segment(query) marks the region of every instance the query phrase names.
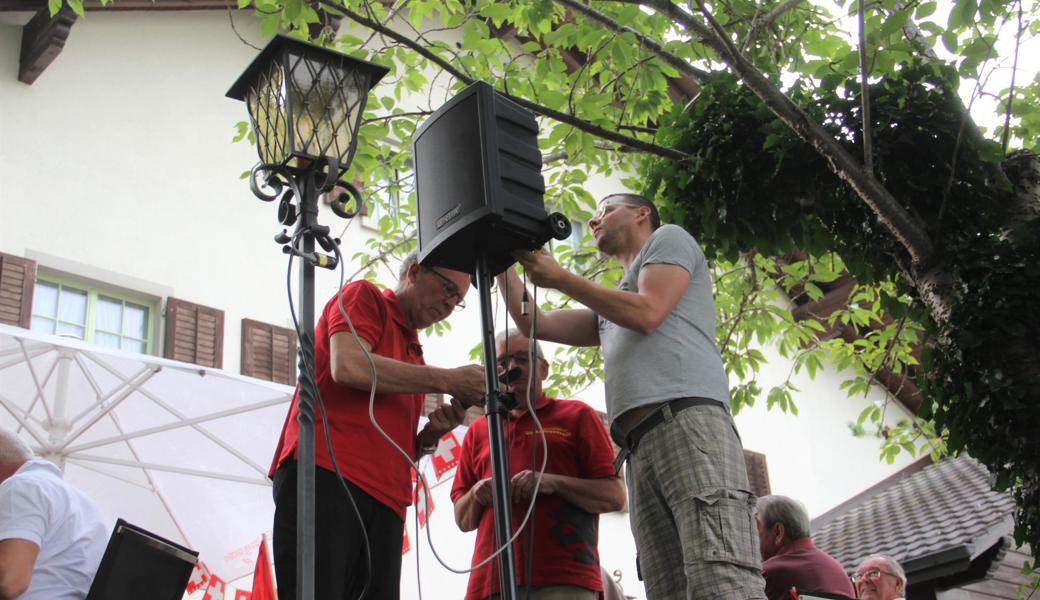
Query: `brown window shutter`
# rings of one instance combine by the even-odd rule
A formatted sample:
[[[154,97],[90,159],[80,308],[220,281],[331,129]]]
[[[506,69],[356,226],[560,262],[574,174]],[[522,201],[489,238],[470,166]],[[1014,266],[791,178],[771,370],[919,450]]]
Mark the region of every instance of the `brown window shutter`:
[[[743,451],[750,487],[753,494],[758,497],[770,495],[771,491],[765,454],[753,452],[745,449]]]
[[[171,297],[167,299],[165,334],[164,357],[175,360],[216,368],[222,368],[224,316],[223,311]]]
[[[0,253],[0,323],[18,326],[29,329],[31,325],[32,304],[36,273],[36,261],[8,254]]]
[[[289,385],[296,385],[297,337],[292,329],[280,327],[249,319],[243,319],[241,335],[241,374]]]

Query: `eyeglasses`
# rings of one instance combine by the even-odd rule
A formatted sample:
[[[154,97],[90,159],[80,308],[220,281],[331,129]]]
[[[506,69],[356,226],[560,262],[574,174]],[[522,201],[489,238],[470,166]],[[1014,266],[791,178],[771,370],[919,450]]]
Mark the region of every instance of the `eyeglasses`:
[[[879,578],[883,575],[885,575],[899,579],[899,577],[893,574],[881,570],[877,568],[873,568],[862,573],[856,573],[850,577],[853,583],[863,580],[875,580]]]
[[[605,216],[607,212],[607,209],[611,207],[622,206],[634,208],[641,208],[643,205],[631,202],[627,202],[618,200],[616,201],[608,201],[601,203],[598,209],[589,220],[589,222],[596,221],[601,221]]]
[[[457,299],[454,309],[455,311],[459,311],[465,308],[465,303],[464,298],[458,286],[449,279],[441,274],[433,268],[423,267],[424,270],[437,276],[441,281],[442,286],[445,293],[449,298],[453,297]]]
[[[525,351],[514,354],[502,356],[497,359],[497,365],[502,369],[508,369],[511,362],[522,367],[529,364],[529,358],[528,353]]]

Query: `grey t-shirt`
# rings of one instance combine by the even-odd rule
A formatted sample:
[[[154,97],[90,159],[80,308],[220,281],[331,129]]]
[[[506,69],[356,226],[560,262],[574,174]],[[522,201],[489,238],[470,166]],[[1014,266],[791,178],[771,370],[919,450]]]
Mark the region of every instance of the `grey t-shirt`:
[[[689,285],[676,307],[665,319],[655,332],[647,336],[617,325],[597,315],[600,342],[604,353],[605,390],[608,415],[611,422],[625,412],[637,407],[683,397],[695,396],[718,400],[728,407],[728,383],[721,357],[715,343],[715,315],[710,275],[706,259],[695,239],[681,227],[671,224],[662,226],[652,233],[618,285],[618,289],[637,292],[639,273],[643,265],[664,264],[680,266],[692,275]]]

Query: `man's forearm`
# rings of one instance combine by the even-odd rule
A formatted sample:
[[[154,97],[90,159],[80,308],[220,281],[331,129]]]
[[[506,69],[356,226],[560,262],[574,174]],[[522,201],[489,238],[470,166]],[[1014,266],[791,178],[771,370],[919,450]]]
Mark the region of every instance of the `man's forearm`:
[[[620,510],[624,507],[626,495],[623,482],[617,477],[588,479],[552,474],[546,474],[542,477],[549,477],[553,478],[552,487],[552,493],[559,495],[570,503],[587,512],[594,514],[608,513]]]
[[[358,389],[368,389],[375,381],[377,393],[408,393],[421,392],[442,393],[447,391],[447,380],[444,369],[423,365],[415,365],[399,361],[369,352],[372,362],[371,364],[361,352],[351,354],[339,362],[339,368],[334,369],[333,376],[337,383]],[[372,363],[376,372],[374,377],[372,371]]]
[[[653,332],[659,323],[650,318],[657,312],[653,300],[639,293],[608,288],[570,272],[557,289],[588,308],[605,319],[617,325],[646,335]]]
[[[467,493],[460,497],[454,506],[456,523],[460,529],[465,532],[476,530],[479,525],[485,507],[478,502],[475,496],[475,489],[471,488]]]

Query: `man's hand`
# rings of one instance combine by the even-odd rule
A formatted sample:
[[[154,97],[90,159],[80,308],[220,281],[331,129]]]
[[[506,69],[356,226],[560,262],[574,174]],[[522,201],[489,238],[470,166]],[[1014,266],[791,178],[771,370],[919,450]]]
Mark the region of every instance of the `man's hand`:
[[[540,287],[558,289],[563,282],[571,273],[560,266],[548,251],[543,249],[534,252],[524,251],[515,251],[511,254],[524,268],[528,279],[534,284]]]
[[[480,506],[489,506],[493,504],[493,492],[492,481],[490,478],[486,478],[479,481],[471,488],[470,492],[475,502]]]
[[[462,423],[466,414],[466,408],[458,398],[451,398],[450,403],[441,405],[428,415],[429,422],[424,427],[419,435],[420,445],[435,445],[442,436]]]
[[[513,502],[520,503],[529,503],[534,493],[535,485],[537,478],[537,472],[530,470],[524,470],[514,475],[511,481],[512,497]],[[544,473],[540,484],[538,488],[538,493],[546,495],[553,493],[553,488],[554,476],[549,473]]]
[[[467,365],[447,370],[448,378],[446,391],[455,398],[461,401],[464,406],[483,406],[486,391],[486,384],[484,367],[477,365]]]

